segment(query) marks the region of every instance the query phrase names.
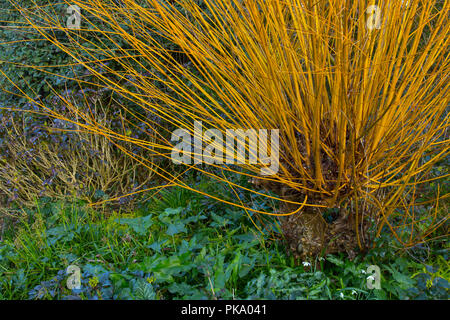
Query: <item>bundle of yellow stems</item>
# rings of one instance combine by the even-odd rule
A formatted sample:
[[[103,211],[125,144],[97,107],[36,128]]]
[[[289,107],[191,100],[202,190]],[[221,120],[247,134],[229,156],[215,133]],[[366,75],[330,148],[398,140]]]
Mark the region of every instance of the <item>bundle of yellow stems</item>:
[[[34,2],[29,8],[19,8],[28,23],[16,27],[25,33],[34,32],[73,58],[73,66],[83,66],[96,81],[75,78],[80,86],[98,86],[128,100],[137,107],[122,109],[157,133],[157,140],[142,140],[108,130],[95,121],[95,115],[81,113],[67,99],[67,104],[76,113],[80,129],[108,137],[111,141],[124,140],[148,149],[170,161],[173,146],[169,133],[176,127],[194,134],[194,123],[201,122],[204,128],[215,129],[225,135],[227,129],[256,129],[279,130],[279,169],[271,175],[260,175],[264,163],[211,164],[212,170],[194,163],[184,164],[187,170],[197,170],[220,183],[226,184],[235,192],[242,189],[285,203],[281,211],[267,212],[258,211],[240,200],[231,201],[192,188],[178,175],[147,158],[140,161],[169,183],[155,188],[177,185],[257,214],[300,215],[313,209],[320,213],[327,208],[341,208],[357,235],[358,245],[365,246],[364,225],[376,226],[376,236],[388,228],[402,245],[409,246],[425,241],[449,217],[439,212],[438,203],[449,195],[439,192],[429,203],[417,201],[421,186],[436,180],[448,177],[448,173],[430,176],[433,165],[449,155],[448,126],[449,80],[449,1],[388,0],[373,2],[354,0],[171,0],[83,0],[64,1],[81,22],[77,28],[69,27],[51,2],[45,5]],[[276,197],[237,184],[225,177],[226,171],[248,176],[255,183],[279,192]],[[54,112],[50,105],[28,96],[51,116],[74,122]],[[416,215],[414,208],[434,203],[428,214]],[[25,65],[52,74],[52,66]],[[161,39],[173,45],[174,51],[162,44]],[[164,120],[157,123],[149,114]]]

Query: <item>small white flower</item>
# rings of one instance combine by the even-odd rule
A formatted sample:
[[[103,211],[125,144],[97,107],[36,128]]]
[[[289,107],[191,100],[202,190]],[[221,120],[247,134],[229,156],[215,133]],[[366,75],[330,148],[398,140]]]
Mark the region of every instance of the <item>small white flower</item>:
[[[304,267],[307,267],[312,265],[308,262],[305,261],[302,263]]]
[[[367,278],[367,280],[371,280],[374,281],[375,279],[376,278],[372,275],[369,275]]]
[[[344,298],[344,294],[342,292],[338,295],[340,295],[340,298]]]
[[[362,275],[363,274],[366,274],[366,271],[365,270],[361,270]]]
[[[354,290],[352,290],[351,294],[354,295],[356,295],[358,293]]]
[[[325,259],[323,257],[319,257],[319,261],[324,261]]]

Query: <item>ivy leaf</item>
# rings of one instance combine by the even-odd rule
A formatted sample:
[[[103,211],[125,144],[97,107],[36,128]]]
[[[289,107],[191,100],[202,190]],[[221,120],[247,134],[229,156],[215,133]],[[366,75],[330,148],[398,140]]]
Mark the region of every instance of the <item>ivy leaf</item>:
[[[147,246],[149,248],[155,251],[160,252],[161,252],[161,247],[166,241],[162,240],[164,241],[154,241],[151,245]]]
[[[143,217],[131,218],[123,218],[115,220],[120,224],[122,225],[126,225],[133,229],[133,231],[137,233],[139,235],[145,235],[147,231],[153,223],[151,214],[147,216]]]
[[[172,236],[179,233],[186,233],[187,231],[184,224],[182,223],[177,223],[175,224],[170,224],[167,230],[166,234],[170,236]]]

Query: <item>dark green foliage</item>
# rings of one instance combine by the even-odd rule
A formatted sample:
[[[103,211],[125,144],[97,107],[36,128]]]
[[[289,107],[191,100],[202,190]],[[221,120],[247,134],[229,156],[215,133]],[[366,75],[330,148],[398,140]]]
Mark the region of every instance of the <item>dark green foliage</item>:
[[[393,239],[383,239],[385,245],[365,256],[359,255],[352,262],[340,256],[330,256],[312,261],[294,261],[277,242],[272,241],[255,230],[243,213],[231,208],[214,208],[211,201],[197,195],[189,195],[179,189],[173,189],[164,194],[163,200],[150,202],[132,215],[125,215],[115,212],[107,215],[87,209],[82,203],[41,202],[37,211],[29,211],[14,228],[8,230],[0,247],[0,298],[9,299],[242,299],[446,299],[448,289],[448,276],[447,253],[441,249],[436,256],[443,258],[428,261],[433,267],[415,261],[407,255],[396,255],[389,244]],[[65,270],[71,263],[81,268],[81,290],[68,290],[66,284],[68,276]],[[374,263],[381,268],[381,290],[367,288],[365,270]],[[183,205],[176,208],[170,204]]]
[[[9,1],[1,1],[0,6],[0,68],[6,75],[14,83],[22,90],[33,98],[44,98],[49,94],[51,90],[50,86],[63,89],[64,80],[60,77],[49,74],[33,68],[25,67],[31,65],[44,68],[47,71],[65,76],[73,77],[74,75],[72,68],[66,66],[62,66],[53,68],[45,68],[54,65],[64,65],[74,61],[66,54],[62,52],[55,46],[50,45],[38,34],[29,30],[25,32],[21,29],[14,28],[11,26],[20,26],[24,20],[20,14]],[[7,78],[0,75],[0,88],[11,92],[12,94],[0,94],[0,107],[22,107],[23,103],[29,102],[22,97],[17,97],[14,94],[20,94],[19,90],[15,88]],[[61,13],[60,18],[64,18],[64,5],[57,5],[54,9]],[[30,1],[14,1],[18,4],[25,7],[30,6]],[[49,3],[45,0],[35,1],[40,5]]]

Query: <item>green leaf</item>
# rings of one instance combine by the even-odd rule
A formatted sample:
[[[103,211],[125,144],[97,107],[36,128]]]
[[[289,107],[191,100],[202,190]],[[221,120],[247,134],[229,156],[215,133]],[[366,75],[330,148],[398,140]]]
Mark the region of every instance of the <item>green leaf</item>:
[[[218,260],[217,260],[215,265],[214,280],[214,284],[215,290],[219,290],[225,288],[225,284],[227,279],[224,270],[224,257],[223,255],[219,255]]]
[[[344,262],[336,257],[332,255],[328,255],[326,259],[332,263],[338,266],[343,266],[344,264]]]
[[[155,241],[150,245],[146,246],[149,248],[155,251],[160,252],[161,252],[161,247],[166,241],[167,243],[167,240],[164,240],[160,241]]]
[[[176,215],[180,214],[183,210],[182,206],[177,208],[166,208],[164,212],[164,216],[172,215]]]
[[[181,223],[171,224],[170,224],[167,230],[166,234],[170,236],[172,236],[179,233],[186,233],[187,231],[184,224],[180,222]]]
[[[123,225],[126,225],[133,229],[133,231],[140,235],[145,235],[147,231],[153,223],[151,214],[147,216],[143,217],[131,218],[123,218],[115,220],[120,224]]]

